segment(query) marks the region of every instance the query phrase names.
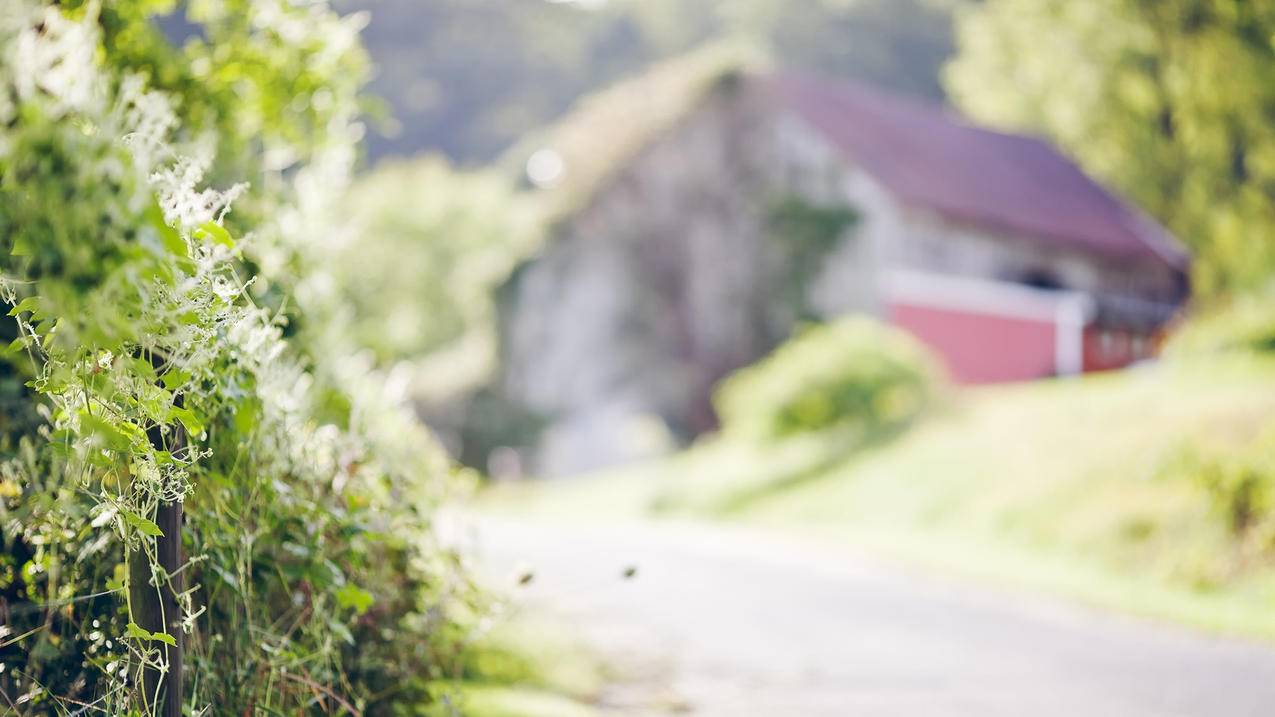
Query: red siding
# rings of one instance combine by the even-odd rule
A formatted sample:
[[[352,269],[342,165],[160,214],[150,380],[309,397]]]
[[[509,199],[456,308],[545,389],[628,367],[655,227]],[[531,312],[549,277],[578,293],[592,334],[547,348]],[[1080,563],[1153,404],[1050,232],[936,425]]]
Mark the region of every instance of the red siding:
[[[1144,333],[1121,329],[1096,326],[1087,326],[1084,333],[1084,371],[1100,371],[1122,368],[1136,361],[1151,357],[1157,352],[1157,337]]]
[[[1056,327],[1054,321],[912,305],[897,300],[888,306],[888,317],[893,324],[910,332],[942,357],[953,379],[961,383],[988,383],[1035,379],[1055,375],[1056,355]]]

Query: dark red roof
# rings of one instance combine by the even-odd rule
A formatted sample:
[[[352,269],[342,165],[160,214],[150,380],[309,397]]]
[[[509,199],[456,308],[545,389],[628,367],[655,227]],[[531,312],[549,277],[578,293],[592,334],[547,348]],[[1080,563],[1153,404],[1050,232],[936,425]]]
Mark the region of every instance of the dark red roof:
[[[859,85],[788,75],[769,80],[787,105],[893,193],[909,204],[926,207],[951,218],[1122,258],[1157,258],[1181,269],[1186,267],[1189,257],[1168,231],[1102,187],[1045,141],[1036,138],[1006,134],[974,126],[947,109],[887,94]]]

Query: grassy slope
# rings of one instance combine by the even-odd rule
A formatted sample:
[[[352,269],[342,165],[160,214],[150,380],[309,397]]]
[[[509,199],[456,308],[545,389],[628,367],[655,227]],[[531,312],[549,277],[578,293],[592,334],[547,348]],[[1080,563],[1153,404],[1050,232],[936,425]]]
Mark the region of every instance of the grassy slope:
[[[763,447],[714,440],[663,462],[505,496],[520,507],[564,514],[610,516],[650,513],[713,514],[870,546],[877,551],[961,573],[1041,588],[1110,607],[1213,629],[1275,638],[1275,565],[1270,552],[1233,539],[1201,488],[1175,468],[1186,448],[1242,446],[1275,421],[1275,363],[1236,359],[1181,363],[1087,378],[958,392],[938,413],[898,438],[828,435]]]
[[[528,614],[499,620],[493,630],[482,637],[471,651],[464,671],[449,702],[469,717],[590,717],[597,712],[592,706],[608,678],[602,665],[570,637],[570,632],[561,625]],[[440,717],[455,713],[446,705],[441,705],[437,711]]]
[[[745,512],[747,518],[848,536],[897,553],[1004,580],[1023,582],[1126,610],[1189,622],[1203,627],[1275,637],[1275,571],[1269,561],[1234,539],[1200,487],[1173,468],[1190,447],[1246,445],[1275,417],[1275,373],[1270,366],[1249,364],[1185,366],[975,392],[949,415],[933,419],[884,449],[868,452],[828,472],[824,478],[753,504]]]

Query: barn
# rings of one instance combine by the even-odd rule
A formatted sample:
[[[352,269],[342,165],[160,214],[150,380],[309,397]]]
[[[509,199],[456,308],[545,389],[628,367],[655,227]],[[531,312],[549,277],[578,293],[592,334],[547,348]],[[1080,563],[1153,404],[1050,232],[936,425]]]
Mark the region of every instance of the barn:
[[[975,383],[1021,380],[1121,367],[1151,356],[1163,329],[1187,296],[1187,254],[1164,229],[1098,184],[1042,139],[1000,133],[969,124],[949,112],[860,87],[792,77],[771,78],[771,92],[804,125],[797,132],[814,131],[845,164],[859,167],[888,198],[888,208],[903,224],[885,238],[880,287],[883,316],[914,333],[941,354],[956,381]]]
[[[539,194],[553,230],[542,251],[519,267],[505,288],[501,311],[502,389],[510,399],[546,418],[550,426],[533,448],[536,467],[545,474],[575,472],[634,458],[651,449],[652,424],[681,441],[715,428],[710,395],[719,379],[763,355],[790,334],[797,323],[857,312],[875,315],[913,333],[941,357],[955,381],[966,383],[1018,381],[1118,368],[1152,356],[1164,331],[1188,297],[1188,254],[1162,227],[1091,178],[1044,140],[977,127],[950,110],[868,87],[804,75],[745,69],[733,58],[708,55],[682,59],[585,101],[559,124],[514,151],[530,190]]]

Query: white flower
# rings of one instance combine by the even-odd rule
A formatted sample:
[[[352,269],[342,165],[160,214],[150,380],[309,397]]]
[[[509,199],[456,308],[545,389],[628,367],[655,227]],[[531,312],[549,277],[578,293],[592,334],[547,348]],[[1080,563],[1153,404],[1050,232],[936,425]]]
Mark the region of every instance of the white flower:
[[[83,21],[77,22],[67,19],[55,7],[48,7],[39,14],[35,23],[28,23],[18,34],[11,46],[9,60],[15,89],[20,101],[30,100],[41,94],[47,96],[48,109],[54,119],[70,112],[81,112],[100,107],[106,83],[102,81],[94,58],[98,40],[95,11],[87,13]]]

